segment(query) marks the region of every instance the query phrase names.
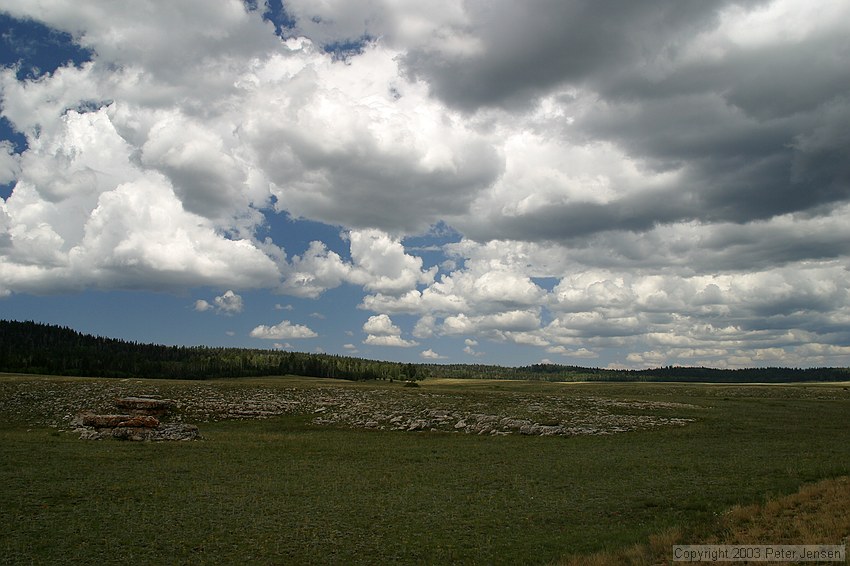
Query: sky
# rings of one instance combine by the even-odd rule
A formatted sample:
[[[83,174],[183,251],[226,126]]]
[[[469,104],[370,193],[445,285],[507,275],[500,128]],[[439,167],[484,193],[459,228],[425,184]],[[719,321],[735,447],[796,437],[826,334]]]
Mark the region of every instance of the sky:
[[[83,332],[146,343],[287,349],[409,362],[521,365],[544,362],[595,367],[636,368],[678,365],[726,368],[850,366],[850,3],[845,0],[603,0],[362,0],[218,1],[0,0],[0,318],[66,325]]]

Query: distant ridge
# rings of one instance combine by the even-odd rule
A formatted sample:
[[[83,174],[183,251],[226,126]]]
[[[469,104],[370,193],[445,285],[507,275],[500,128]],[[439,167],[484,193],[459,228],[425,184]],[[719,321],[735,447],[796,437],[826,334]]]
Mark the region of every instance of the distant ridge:
[[[305,376],[359,380],[378,379],[415,380],[430,377],[508,379],[520,379],[546,381],[638,381],[748,383],[776,383],[850,380],[850,368],[766,368],[724,369],[673,366],[640,370],[617,370],[550,364],[510,367],[476,364],[417,364],[382,361],[333,355],[241,348],[167,346],[134,342],[83,334],[67,327],[26,321],[0,320],[0,372],[103,377],[197,379],[295,374]]]

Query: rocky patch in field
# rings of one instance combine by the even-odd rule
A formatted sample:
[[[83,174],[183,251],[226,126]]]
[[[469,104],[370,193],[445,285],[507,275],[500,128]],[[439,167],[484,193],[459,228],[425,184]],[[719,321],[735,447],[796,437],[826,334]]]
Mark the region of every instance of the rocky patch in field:
[[[184,383],[131,380],[36,380],[21,382],[0,382],[0,409],[9,417],[22,418],[31,423],[72,430],[83,425],[77,412],[87,406],[92,414],[111,419],[118,436],[135,437],[176,436],[184,422],[200,423],[223,420],[268,418],[284,415],[308,415],[314,424],[325,426],[413,432],[424,431],[487,435],[511,434],[545,436],[604,435],[661,427],[682,426],[694,420],[682,414],[692,414],[695,405],[657,401],[640,401],[576,395],[572,392],[502,392],[485,394],[429,391],[425,388],[401,388],[374,387],[367,384],[337,385],[333,383],[291,387],[282,384],[265,387],[234,382],[208,382]],[[172,399],[168,423],[157,426],[118,426],[135,416],[127,407],[116,411],[115,398],[142,397]],[[86,425],[99,436],[107,429]],[[148,415],[162,421],[164,416]]]
[[[440,431],[484,435],[498,435],[517,434],[535,436],[605,435],[665,426],[684,426],[695,419],[652,415],[619,414],[612,412],[596,399],[590,398],[572,399],[566,405],[557,397],[536,397],[532,399],[518,396],[511,407],[503,407],[497,412],[480,412],[472,410],[451,396],[423,395],[418,399],[409,397],[403,400],[384,396],[375,396],[367,400],[353,395],[342,395],[315,408],[313,422],[319,424],[402,431]]]

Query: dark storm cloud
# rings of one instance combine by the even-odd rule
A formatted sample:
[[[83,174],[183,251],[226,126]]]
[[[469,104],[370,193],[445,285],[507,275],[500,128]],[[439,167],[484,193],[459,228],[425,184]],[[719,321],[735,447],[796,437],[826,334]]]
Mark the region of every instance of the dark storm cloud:
[[[657,224],[678,221],[689,215],[688,202],[682,200],[682,195],[674,192],[657,191],[636,196],[628,196],[612,203],[603,204],[586,202],[550,205],[528,214],[509,216],[499,214],[470,220],[464,226],[465,233],[471,238],[484,240],[489,239],[497,232],[501,238],[531,241],[564,241],[604,231],[620,231],[645,232]]]
[[[839,260],[850,254],[850,230],[845,226],[844,209],[825,219],[821,218],[809,219],[785,217],[773,221],[742,224],[711,224],[693,223],[669,226],[660,225],[641,233],[634,231],[607,231],[569,240],[570,259],[581,264],[613,269],[644,269],[650,271],[672,270],[690,275],[765,270],[806,261],[828,261]]]
[[[480,41],[481,51],[467,57],[447,56],[432,49],[422,48],[409,51],[403,60],[407,73],[430,81],[433,93],[451,105],[470,111],[482,106],[526,106],[538,95],[560,84],[579,84],[614,70],[638,64],[644,59],[658,57],[699,32],[716,24],[718,10],[731,2],[714,0],[681,1],[677,0],[657,0],[638,2],[627,0],[591,1],[542,0],[536,2],[475,0],[465,5],[471,22],[463,32]],[[759,2],[735,2],[735,4],[755,4]]]
[[[595,89],[607,100],[635,100],[666,99],[687,94],[714,93],[721,95],[726,102],[741,109],[746,114],[761,120],[784,117],[808,111],[847,93],[850,88],[850,75],[846,61],[850,53],[850,41],[845,33],[831,32],[797,41],[746,47],[726,47],[727,52],[720,58],[705,54],[670,69],[664,74],[649,75],[638,67],[624,68],[615,73],[605,72],[596,76]]]
[[[681,67],[663,79],[654,82],[635,74],[627,80],[621,76],[604,85],[601,94],[610,102],[589,112],[576,126],[589,139],[607,139],[652,166],[684,169],[685,177],[678,190],[692,193],[693,219],[744,222],[790,212],[812,209],[847,199],[850,194],[850,134],[835,125],[850,122],[850,65],[845,64],[850,50],[850,38],[834,34],[785,45],[735,50],[719,61],[695,63]]]
[[[574,102],[565,102],[571,122],[550,125],[565,141],[576,144],[611,143],[641,167],[649,179],[661,173],[675,173],[676,179],[649,191],[639,185],[618,187],[618,195],[601,203],[567,202],[522,215],[504,216],[497,213],[469,227],[474,238],[508,237],[525,240],[563,241],[600,231],[615,230],[642,232],[661,224],[692,221],[745,223],[797,212],[823,214],[850,198],[850,131],[842,125],[850,124],[850,37],[833,31],[784,41],[779,34],[762,44],[742,45],[727,42],[711,54],[696,41],[694,34],[717,26],[720,3],[630,3],[620,6],[608,2],[588,4],[574,2],[543,6],[525,17],[508,9],[499,13],[498,21],[514,21],[510,30],[488,22],[487,45],[494,50],[480,60],[465,61],[465,75],[446,62],[434,74],[435,91],[450,102],[468,108],[491,104],[507,104],[515,96],[531,96],[570,82],[579,85]],[[521,35],[532,45],[521,49],[512,44]],[[492,29],[499,28],[505,39],[497,41]],[[506,61],[496,55],[503,49],[509,52]],[[529,63],[539,56],[539,70]]]

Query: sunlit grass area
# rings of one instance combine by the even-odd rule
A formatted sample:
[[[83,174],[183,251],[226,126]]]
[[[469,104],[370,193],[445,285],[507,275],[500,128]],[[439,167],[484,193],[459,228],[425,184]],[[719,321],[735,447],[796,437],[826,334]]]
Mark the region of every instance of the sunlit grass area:
[[[416,389],[388,383],[353,383],[290,377],[206,382],[89,380],[5,375],[0,380],[0,554],[9,563],[89,562],[206,563],[553,563],[578,555],[619,551],[698,532],[707,539],[724,530],[717,522],[800,489],[802,485],[850,473],[850,396],[845,385],[770,386],[639,384],[577,384],[428,380]],[[517,416],[539,422],[569,419],[570,408],[616,419],[686,419],[686,424],[560,436],[458,433],[450,423],[442,430],[395,430],[365,427],[344,419],[320,425],[322,415],[375,401],[385,413],[440,411],[468,420],[472,414]],[[199,425],[205,440],[179,443],[136,443],[78,440],[65,417],[75,410],[98,409],[116,395],[147,392],[166,396],[181,402],[181,418]],[[235,410],[240,400],[258,413]],[[217,400],[197,411],[202,398]],[[281,409],[271,416],[262,412],[269,407]]]
[[[649,537],[647,542],[620,549],[571,556],[562,562],[565,566],[602,566],[611,564],[648,565],[670,562],[672,556],[671,547],[678,544],[761,545],[768,544],[775,545],[850,545],[850,515],[846,512],[850,504],[850,477],[844,476],[804,485],[798,492],[789,495],[769,497],[765,502],[746,505],[736,505],[715,519],[704,524],[675,527]]]

